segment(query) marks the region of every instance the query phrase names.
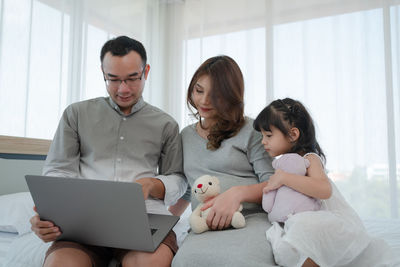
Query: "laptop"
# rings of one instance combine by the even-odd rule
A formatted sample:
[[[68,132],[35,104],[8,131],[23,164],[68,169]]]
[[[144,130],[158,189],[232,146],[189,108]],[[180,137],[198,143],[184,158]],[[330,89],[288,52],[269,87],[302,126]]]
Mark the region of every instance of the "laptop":
[[[179,216],[151,214],[147,214],[141,185],[133,182],[120,182],[72,178],[30,175],[26,175],[25,178],[34,202],[41,219],[51,221],[60,228],[62,233],[57,240],[67,240],[85,244],[151,252],[155,251],[172,228],[179,220]]]

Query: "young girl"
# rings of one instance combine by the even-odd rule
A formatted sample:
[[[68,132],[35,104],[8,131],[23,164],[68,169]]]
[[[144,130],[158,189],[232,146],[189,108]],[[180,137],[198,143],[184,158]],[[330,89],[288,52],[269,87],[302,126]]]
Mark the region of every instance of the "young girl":
[[[296,153],[309,160],[310,164],[304,176],[288,173],[278,169],[270,178],[267,185],[264,189],[264,193],[286,186],[310,197],[322,200],[322,206],[320,211],[306,211],[292,215],[286,220],[283,229],[278,222],[272,222],[273,226],[266,231],[267,239],[271,243],[275,259],[278,264],[284,266],[374,266],[381,258],[376,246],[376,242],[371,242],[371,238],[367,234],[360,219],[353,209],[348,205],[335,186],[329,179],[324,170],[325,156],[316,139],[313,121],[306,109],[300,102],[289,98],[281,100],[275,100],[258,115],[252,126],[263,135],[262,144],[271,157],[276,157],[285,153]]]
[[[263,207],[269,214],[270,221],[276,221],[283,222],[287,217],[285,213],[289,211],[295,213],[302,211],[313,210],[318,210],[321,204],[315,199],[326,199],[330,197],[331,193],[331,186],[323,168],[322,161],[325,157],[315,137],[315,130],[312,119],[307,111],[300,102],[288,99],[274,101],[260,113],[254,123],[255,130],[262,132],[263,137],[262,142],[266,151],[271,157],[275,157],[286,154],[286,159],[294,159],[286,164],[295,164],[299,159],[287,153],[296,153],[304,157],[310,164],[307,170],[307,176],[285,172],[280,168],[276,170],[275,175],[271,176],[267,186],[264,188],[263,203]],[[285,169],[291,169],[298,172],[300,166],[289,166]],[[271,211],[271,206],[273,203],[276,195],[276,206]],[[298,187],[297,192],[290,188]],[[276,194],[276,189],[280,188],[280,192]],[[283,203],[283,196],[287,198]],[[300,173],[304,174],[301,170]]]

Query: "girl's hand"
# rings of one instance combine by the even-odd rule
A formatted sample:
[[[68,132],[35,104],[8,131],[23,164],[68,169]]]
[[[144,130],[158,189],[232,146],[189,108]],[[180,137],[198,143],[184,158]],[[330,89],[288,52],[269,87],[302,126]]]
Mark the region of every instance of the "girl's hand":
[[[280,187],[284,185],[283,181],[284,179],[284,177],[287,173],[280,169],[277,169],[274,174],[270,176],[270,180],[269,178],[267,185],[263,188],[263,193],[267,193]]]
[[[201,211],[207,210],[205,209],[210,208],[208,216],[206,220],[207,225],[213,230],[221,230],[230,226],[233,214],[238,210],[241,203],[239,193],[235,187],[233,187],[211,199],[206,201],[203,206]]]

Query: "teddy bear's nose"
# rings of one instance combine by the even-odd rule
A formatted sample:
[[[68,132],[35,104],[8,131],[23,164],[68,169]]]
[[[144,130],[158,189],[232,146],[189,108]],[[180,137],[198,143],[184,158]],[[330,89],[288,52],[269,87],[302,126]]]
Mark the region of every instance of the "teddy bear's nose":
[[[198,183],[197,188],[202,188],[202,184],[199,184]]]

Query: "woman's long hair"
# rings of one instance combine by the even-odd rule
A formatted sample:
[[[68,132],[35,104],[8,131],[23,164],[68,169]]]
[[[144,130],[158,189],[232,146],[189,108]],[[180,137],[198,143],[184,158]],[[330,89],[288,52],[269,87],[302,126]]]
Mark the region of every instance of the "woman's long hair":
[[[244,88],[244,82],[242,73],[236,62],[228,56],[223,55],[210,58],[203,63],[197,70],[192,78],[188,89],[187,100],[188,107],[199,121],[201,127],[203,127],[201,118],[192,98],[194,88],[200,77],[207,75],[211,81],[211,92],[210,94],[212,106],[216,111],[216,123],[210,126],[208,138],[207,148],[211,150],[215,150],[219,148],[223,140],[227,139],[237,134],[245,122],[244,115],[244,106],[243,102]]]

